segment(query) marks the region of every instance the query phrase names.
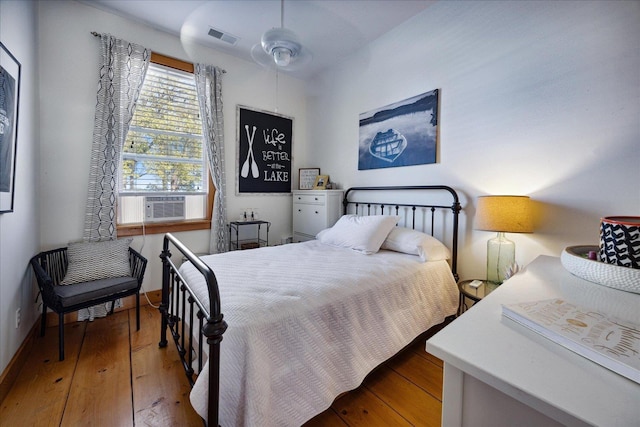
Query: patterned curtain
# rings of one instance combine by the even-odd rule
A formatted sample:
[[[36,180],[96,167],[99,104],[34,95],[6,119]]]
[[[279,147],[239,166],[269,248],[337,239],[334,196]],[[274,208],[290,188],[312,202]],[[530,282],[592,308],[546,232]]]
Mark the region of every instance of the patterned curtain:
[[[84,241],[93,241],[116,238],[116,210],[118,171],[121,152],[148,66],[151,51],[141,46],[118,39],[107,34],[101,34],[101,54],[102,60],[97,98],[90,169],[88,198],[85,217]]]
[[[91,241],[117,239],[116,221],[116,204],[118,192],[118,171],[120,155],[149,63],[151,51],[141,46],[101,33],[101,64],[94,125],[94,133],[91,153],[88,198],[85,216],[84,241]],[[80,310],[78,314],[78,321],[106,316],[108,309],[108,303]],[[117,300],[117,307],[122,304]]]
[[[212,180],[216,190],[215,195],[212,217],[210,243],[210,253],[221,253],[228,251],[228,236],[225,228],[227,219],[226,208],[226,183],[224,161],[224,136],[222,90],[222,76],[224,72],[220,68],[204,64],[194,64],[194,73],[203,126],[203,135],[207,149],[209,164]]]

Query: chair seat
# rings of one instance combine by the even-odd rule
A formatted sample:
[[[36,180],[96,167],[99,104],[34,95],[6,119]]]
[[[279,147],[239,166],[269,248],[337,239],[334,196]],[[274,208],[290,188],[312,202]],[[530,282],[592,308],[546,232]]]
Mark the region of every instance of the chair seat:
[[[132,276],[123,277],[109,278],[61,286],[60,285],[54,286],[54,292],[60,299],[61,304],[63,308],[67,308],[90,301],[131,290],[138,289],[138,280]]]

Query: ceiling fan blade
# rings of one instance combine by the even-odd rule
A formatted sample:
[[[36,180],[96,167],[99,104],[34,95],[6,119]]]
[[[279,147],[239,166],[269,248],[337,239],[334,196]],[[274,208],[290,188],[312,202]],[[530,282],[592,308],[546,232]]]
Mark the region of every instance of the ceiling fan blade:
[[[260,65],[264,67],[271,68],[275,68],[275,63],[273,59],[270,55],[265,52],[260,43],[255,43],[251,49],[250,53],[253,60]]]

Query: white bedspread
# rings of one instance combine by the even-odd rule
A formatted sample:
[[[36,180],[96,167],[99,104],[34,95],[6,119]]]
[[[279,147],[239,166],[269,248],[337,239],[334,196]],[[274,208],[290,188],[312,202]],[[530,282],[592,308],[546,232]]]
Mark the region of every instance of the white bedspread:
[[[309,241],[309,242],[208,256],[202,258],[215,272],[220,288],[222,311],[228,327],[221,344],[220,426],[298,426],[327,408],[340,393],[356,388],[372,369],[399,351],[421,333],[457,311],[458,291],[449,266],[445,261],[420,263],[418,257],[387,251],[366,255]],[[191,392],[191,402],[196,411],[205,419],[208,396],[208,362]],[[189,262],[180,268],[191,287],[198,283],[198,296],[209,304],[204,282],[197,270]]]

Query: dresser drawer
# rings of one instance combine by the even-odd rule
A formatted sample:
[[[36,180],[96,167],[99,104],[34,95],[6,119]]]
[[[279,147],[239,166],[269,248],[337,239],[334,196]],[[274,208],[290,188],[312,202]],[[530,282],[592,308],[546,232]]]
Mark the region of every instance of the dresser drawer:
[[[304,204],[315,204],[324,205],[326,200],[325,195],[319,195],[317,194],[313,195],[309,195],[295,194],[293,200],[294,206],[299,203]]]
[[[293,193],[292,204],[293,210],[292,214],[293,224],[293,240],[297,242],[314,239],[318,232],[329,227],[333,226],[341,215],[342,199],[344,193],[340,190],[323,190],[319,191],[309,190],[307,191],[297,191]]]
[[[318,232],[327,227],[327,222],[326,211],[322,207],[308,204],[294,204],[293,217],[293,227],[295,232],[306,234],[308,235],[315,236]]]

